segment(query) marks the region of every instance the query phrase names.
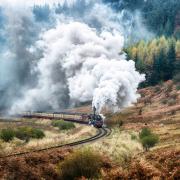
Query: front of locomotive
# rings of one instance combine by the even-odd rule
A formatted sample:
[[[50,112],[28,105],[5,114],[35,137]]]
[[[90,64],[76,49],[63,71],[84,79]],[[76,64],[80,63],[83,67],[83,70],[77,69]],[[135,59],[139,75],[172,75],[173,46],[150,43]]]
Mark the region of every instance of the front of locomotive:
[[[100,114],[96,114],[96,108],[94,107],[93,109],[94,113],[89,115],[88,117],[89,121],[89,124],[92,125],[97,128],[102,128],[103,126],[103,118]]]

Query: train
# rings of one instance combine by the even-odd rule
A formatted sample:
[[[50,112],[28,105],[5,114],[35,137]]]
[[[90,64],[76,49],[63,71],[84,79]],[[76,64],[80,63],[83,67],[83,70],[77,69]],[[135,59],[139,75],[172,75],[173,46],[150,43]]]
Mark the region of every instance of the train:
[[[100,115],[96,113],[96,109],[94,106],[93,111],[94,111],[93,114],[78,113],[62,112],[47,112],[35,111],[31,111],[21,112],[20,114],[16,114],[16,116],[19,116],[25,118],[36,118],[53,119],[62,119],[68,121],[75,122],[83,124],[88,124],[93,126],[97,128],[102,128],[104,123],[103,122],[103,117]]]
[[[96,109],[97,108],[93,107],[93,114],[88,115],[88,119],[89,123],[90,124],[97,128],[102,128],[104,123],[103,122],[103,117],[99,114],[96,113]]]

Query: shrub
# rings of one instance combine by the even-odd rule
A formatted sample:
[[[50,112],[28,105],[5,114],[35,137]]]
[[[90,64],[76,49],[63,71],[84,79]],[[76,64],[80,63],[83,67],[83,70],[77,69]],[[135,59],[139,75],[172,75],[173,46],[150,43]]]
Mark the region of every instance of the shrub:
[[[20,127],[22,128],[18,128],[15,132],[15,136],[19,139],[28,141],[30,139],[28,131],[28,128],[26,127]]]
[[[147,136],[142,138],[141,141],[142,144],[145,149],[147,150],[152,147],[157,143],[158,143],[159,139],[157,135],[152,134],[152,135]]]
[[[98,178],[102,164],[102,160],[100,155],[90,149],[82,149],[84,150],[79,150],[68,156],[63,162],[58,165],[58,170],[60,173],[60,177],[61,175],[62,179],[70,179],[68,180],[84,177],[89,179]]]
[[[11,140],[15,137],[16,137],[21,140],[24,140],[29,141],[30,138],[34,138],[39,139],[44,137],[45,135],[43,131],[42,130],[30,127],[20,127],[22,128],[18,128],[15,130],[9,129],[5,129],[1,130],[0,137],[2,139],[6,142],[12,141]]]
[[[52,122],[52,126],[57,127],[61,130],[67,130],[75,128],[75,127],[74,123],[70,122],[68,122],[61,120],[57,120]]]
[[[15,135],[14,131],[11,129],[2,129],[0,135],[1,139],[6,142],[8,142],[12,140],[13,140],[13,139]]]
[[[44,137],[45,135],[43,131],[39,129],[28,127],[20,127],[22,128],[18,128],[15,132],[15,136],[20,139],[23,140],[29,141],[30,137],[31,138],[39,139]]]
[[[45,135],[43,131],[39,129],[33,128],[35,129],[32,129],[31,133],[32,131],[31,137],[37,139],[43,139],[41,138],[45,137]]]
[[[140,140],[141,139],[147,136],[151,135],[151,130],[148,128],[143,128],[140,133],[139,136]]]
[[[31,136],[31,128],[29,127],[20,127],[22,128],[18,128],[16,131],[16,137],[22,140],[24,140],[29,141],[29,140]]]
[[[153,134],[150,129],[146,128],[143,128],[140,133],[139,136],[141,142],[144,148],[147,150],[152,147],[157,143],[158,143],[159,139],[157,135]]]

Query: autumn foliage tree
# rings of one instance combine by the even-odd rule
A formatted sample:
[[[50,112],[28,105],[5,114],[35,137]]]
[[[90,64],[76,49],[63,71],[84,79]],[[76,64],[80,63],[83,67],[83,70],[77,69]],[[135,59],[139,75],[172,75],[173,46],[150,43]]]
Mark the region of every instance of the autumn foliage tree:
[[[180,41],[173,38],[166,38],[165,36],[161,36],[163,37],[156,38],[148,42],[144,41],[143,40],[137,43],[126,48],[125,47],[125,51],[127,54],[129,59],[133,59],[135,62],[136,67],[139,72],[147,74],[146,75],[146,81],[141,85],[143,86],[154,85],[162,81],[165,81],[173,78],[180,70],[180,59],[178,59],[180,52]]]

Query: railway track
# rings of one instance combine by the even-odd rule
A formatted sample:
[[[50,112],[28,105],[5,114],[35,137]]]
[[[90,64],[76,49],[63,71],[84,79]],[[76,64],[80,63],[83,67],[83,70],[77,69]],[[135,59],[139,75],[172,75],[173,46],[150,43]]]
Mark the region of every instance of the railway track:
[[[21,156],[29,154],[35,152],[41,152],[53,149],[65,147],[72,147],[80,145],[87,143],[89,143],[99,139],[105,136],[106,136],[110,135],[111,131],[109,128],[99,128],[97,134],[89,138],[85,139],[70,143],[59,145],[54,146],[46,148],[38,149],[39,150],[34,150],[23,152],[11,154],[3,156],[0,156],[0,159],[5,158],[7,158],[17,156]]]

